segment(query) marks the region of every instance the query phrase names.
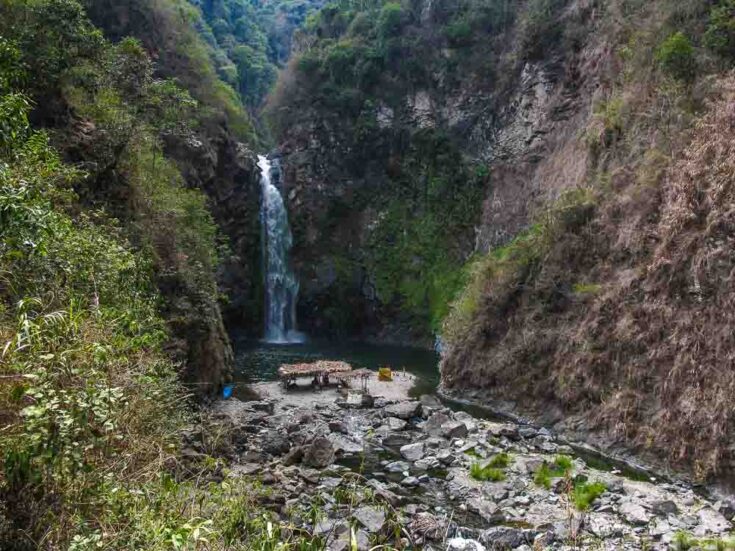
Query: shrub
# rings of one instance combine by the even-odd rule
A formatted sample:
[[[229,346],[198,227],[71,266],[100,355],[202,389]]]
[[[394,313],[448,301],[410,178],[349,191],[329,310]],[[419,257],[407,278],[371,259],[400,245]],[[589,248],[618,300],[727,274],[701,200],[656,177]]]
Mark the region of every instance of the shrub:
[[[500,469],[491,467],[488,465],[483,466],[481,463],[472,463],[470,470],[470,477],[479,481],[501,481],[505,479],[505,473]]]
[[[557,18],[557,12],[562,0],[530,0],[520,20],[520,47],[522,57],[527,60],[536,60],[541,58],[546,54],[548,49],[558,44],[561,36],[561,27]]]
[[[681,32],[676,32],[663,41],[656,51],[656,59],[663,71],[673,77],[680,80],[686,81],[690,81],[694,78],[696,71],[695,50],[689,38]]]
[[[542,256],[565,232],[576,232],[590,221],[595,209],[595,197],[586,187],[565,191],[558,200],[536,215],[536,223],[516,236],[509,244],[492,250],[484,256],[472,258],[465,268],[467,274],[465,286],[458,292],[442,325],[442,336],[449,345],[456,342],[470,332],[483,301],[496,301],[500,304],[511,296],[513,292],[532,279]]]
[[[457,47],[466,46],[472,43],[473,34],[471,25],[466,19],[462,18],[452,22],[445,28],[444,32],[450,44]]]
[[[393,2],[387,2],[381,9],[378,20],[380,34],[383,38],[387,38],[396,35],[400,30],[403,25],[405,14],[400,4]]]
[[[507,468],[510,463],[510,456],[506,453],[499,453],[492,458],[488,463],[488,466],[498,468]]]
[[[572,467],[572,461],[570,457],[558,454],[552,463],[544,462],[534,475],[534,483],[549,489],[551,486],[552,479],[564,477],[568,475]]]
[[[708,26],[704,36],[704,42],[706,46],[718,54],[731,60],[735,59],[735,0],[722,0],[719,4],[713,7],[710,13]]]
[[[601,482],[595,482],[591,483],[583,482],[575,484],[572,493],[572,500],[576,508],[580,511],[586,511],[595,500],[607,489],[605,484]]]

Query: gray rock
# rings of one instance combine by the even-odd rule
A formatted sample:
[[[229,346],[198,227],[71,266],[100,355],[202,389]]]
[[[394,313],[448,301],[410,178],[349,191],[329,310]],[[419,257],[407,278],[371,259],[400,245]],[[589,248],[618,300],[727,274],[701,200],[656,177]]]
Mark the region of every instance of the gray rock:
[[[675,502],[668,500],[663,500],[652,503],[650,507],[652,512],[657,515],[662,517],[666,517],[670,514],[674,514],[678,513],[678,508]]]
[[[435,408],[439,408],[443,406],[437,397],[433,395],[421,395],[419,399],[420,403],[424,406]]]
[[[326,437],[331,441],[335,451],[341,451],[347,453],[359,453],[363,451],[363,445],[350,439],[343,435],[335,433],[331,433]]]
[[[408,476],[401,481],[401,484],[405,486],[418,486],[420,482],[418,478],[413,476]]]
[[[436,455],[437,460],[443,465],[447,466],[451,466],[452,464],[456,462],[457,458],[455,454],[450,450],[440,450]]]
[[[350,551],[353,547],[353,543],[351,539],[351,534],[349,531],[341,534],[328,542],[328,551]],[[370,547],[369,535],[364,530],[358,529],[355,533],[355,539],[354,543],[356,547],[357,551],[368,551]]]
[[[291,446],[288,438],[276,430],[269,430],[263,437],[262,447],[265,452],[274,455],[280,455],[288,452]]]
[[[441,412],[432,414],[427,421],[423,424],[422,428],[424,431],[432,436],[442,436],[442,428],[441,428],[443,424],[451,421],[448,415]]]
[[[314,526],[313,533],[316,535],[323,536],[331,534],[335,535],[338,534],[342,534],[349,531],[349,523],[345,520],[327,518],[320,521]]]
[[[384,510],[379,507],[373,506],[365,506],[357,509],[353,514],[354,518],[371,533],[379,532],[382,528],[386,519],[386,514]]]
[[[467,505],[470,511],[476,513],[480,516],[487,522],[490,524],[498,523],[504,520],[504,516],[498,505],[493,502],[480,498],[474,498],[467,501]]]
[[[638,503],[629,500],[620,504],[619,512],[628,523],[636,525],[645,525],[651,520],[652,516],[643,506]]]
[[[382,440],[383,445],[391,447],[399,447],[407,444],[411,442],[411,435],[404,433],[391,433],[384,437]]]
[[[402,456],[407,460],[413,462],[423,458],[424,454],[424,444],[421,442],[405,445],[400,448],[400,452]]]
[[[410,464],[404,461],[393,461],[395,462],[388,463],[385,467],[385,471],[393,473],[400,473],[410,470]]]
[[[525,544],[532,544],[537,532],[530,530],[525,530],[516,528],[499,526],[484,530],[481,532],[478,539],[491,550],[500,550],[513,549]]]
[[[372,479],[367,482],[367,486],[373,489],[376,495],[394,507],[398,506],[404,500],[399,496],[391,491],[383,484],[377,480]]]
[[[421,470],[428,470],[440,468],[441,464],[437,458],[432,456],[430,456],[422,459],[418,460],[414,463],[414,468]]]
[[[697,536],[701,536],[711,534],[719,534],[728,531],[731,527],[731,523],[720,513],[709,507],[704,507],[698,511],[699,524],[694,530],[694,534]]]
[[[619,523],[614,515],[606,513],[602,513],[600,514],[591,514],[587,520],[586,525],[589,531],[594,535],[602,539],[621,536],[623,533],[623,526]]]
[[[333,490],[340,486],[342,482],[342,478],[330,477],[324,477],[319,480],[319,485],[331,490]]]
[[[316,437],[306,449],[304,454],[303,461],[307,466],[318,468],[323,468],[329,465],[334,461],[335,451],[331,441],[325,437]]]
[[[257,473],[262,469],[261,465],[250,463],[243,464],[237,464],[231,467],[231,472],[233,476],[248,476]]]
[[[242,461],[248,463],[260,463],[265,462],[267,458],[263,453],[253,450],[247,450],[241,457]]]
[[[331,432],[334,432],[344,434],[348,434],[348,429],[344,422],[337,420],[333,420],[328,423],[329,428]]]
[[[301,446],[297,446],[290,449],[284,456],[282,460],[282,465],[289,466],[297,464],[301,462],[303,458],[304,454],[304,448]]]
[[[446,551],[486,551],[486,547],[476,540],[467,539],[459,537],[447,539],[447,544]]]
[[[270,415],[274,414],[274,409],[275,405],[274,402],[268,401],[253,401],[246,403],[248,407],[255,411],[260,411],[265,412]]]
[[[531,439],[537,436],[538,432],[534,427],[530,426],[523,426],[518,429],[518,433],[522,438],[527,439]]]
[[[400,418],[398,419],[408,420],[419,415],[420,414],[421,404],[417,401],[412,400],[410,401],[404,401],[392,404],[385,407],[385,412],[387,416]]]
[[[507,438],[511,440],[517,440],[521,438],[518,432],[518,427],[514,425],[506,424],[505,425],[495,426],[491,427],[490,431],[494,437],[503,437]]]
[[[666,520],[657,518],[658,519],[653,519],[649,526],[649,535],[656,539],[662,538],[664,535],[668,534],[673,531],[671,526]]]
[[[467,426],[463,423],[459,421],[449,421],[441,424],[441,432],[444,437],[449,438],[463,438],[468,435],[468,431]]]
[[[389,417],[386,421],[389,428],[394,431],[399,431],[405,429],[407,425],[407,421],[394,417]]]
[[[478,431],[478,427],[477,420],[469,414],[463,411],[459,411],[454,414],[454,420],[464,423],[467,428],[469,433],[473,433]]]

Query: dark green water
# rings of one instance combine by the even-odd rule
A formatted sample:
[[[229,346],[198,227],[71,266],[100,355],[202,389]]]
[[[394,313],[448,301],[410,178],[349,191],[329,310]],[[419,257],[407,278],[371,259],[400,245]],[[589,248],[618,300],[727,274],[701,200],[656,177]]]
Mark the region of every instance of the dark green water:
[[[395,371],[404,370],[417,376],[417,382],[411,394],[415,396],[434,392],[439,382],[438,364],[439,356],[433,351],[417,348],[359,343],[338,343],[313,341],[301,344],[276,345],[245,339],[235,339],[236,365],[235,382],[243,383],[277,380],[277,368],[283,364],[315,361],[320,359],[346,361],[356,368],[365,368],[377,371],[381,367],[389,367]]]

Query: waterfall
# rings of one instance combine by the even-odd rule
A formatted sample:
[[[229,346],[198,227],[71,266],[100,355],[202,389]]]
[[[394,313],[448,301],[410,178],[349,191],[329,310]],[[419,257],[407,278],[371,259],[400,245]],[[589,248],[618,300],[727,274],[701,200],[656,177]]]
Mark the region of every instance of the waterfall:
[[[303,334],[297,331],[296,322],[296,306],[299,284],[289,264],[289,254],[292,244],[292,237],[285,205],[279,190],[273,182],[273,176],[278,177],[280,173],[277,161],[272,162],[264,156],[258,156],[258,165],[261,170],[262,199],[261,208],[261,220],[263,231],[264,266],[265,278],[265,342],[285,344],[302,342],[306,339]]]

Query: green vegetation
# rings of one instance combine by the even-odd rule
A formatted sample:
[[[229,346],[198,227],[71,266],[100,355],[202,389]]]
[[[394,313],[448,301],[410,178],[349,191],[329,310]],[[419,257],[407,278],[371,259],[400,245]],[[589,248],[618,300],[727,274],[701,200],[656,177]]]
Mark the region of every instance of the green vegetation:
[[[706,46],[721,56],[731,61],[735,59],[735,0],[722,0],[712,7],[709,18],[709,23],[706,31],[704,35],[704,41]]]
[[[220,78],[236,89],[247,106],[253,110],[257,109],[275,82],[278,68],[288,60],[291,48],[291,36],[313,11],[322,6],[324,0],[283,0],[263,3],[250,0],[218,0],[202,3],[190,0],[191,4],[201,7],[203,19],[196,25],[214,52],[212,56]]]
[[[672,548],[676,551],[687,551],[691,549],[700,549],[703,551],[730,551],[735,549],[735,539],[731,538],[697,538],[684,531],[678,531],[676,534],[672,543]]]
[[[0,269],[0,548],[141,548],[157,550],[206,547],[216,549],[318,548],[320,541],[287,533],[257,503],[264,490],[248,480],[207,481],[223,464],[212,456],[183,467],[178,456],[179,431],[192,421],[185,388],[181,384],[182,365],[172,358],[170,347],[176,333],[182,338],[193,324],[200,332],[217,321],[215,273],[219,256],[217,232],[201,192],[186,186],[175,164],[164,155],[159,136],[189,136],[207,120],[209,110],[173,80],[154,78],[155,70],[140,41],[128,38],[113,45],[89,22],[81,5],[72,0],[40,0],[36,2],[4,2],[0,32]],[[61,121],[58,127],[32,130],[29,120]],[[69,113],[82,129],[65,125]],[[78,160],[74,165],[62,161],[66,155]]]
[[[656,52],[656,58],[664,71],[675,78],[685,81],[689,81],[693,79],[696,74],[695,50],[689,38],[683,32],[676,32],[664,40]]]
[[[521,31],[521,48],[525,58],[533,61],[541,58],[558,42],[562,32],[561,27],[557,19],[558,11],[563,4],[562,0],[530,0],[522,14],[520,23]]]
[[[607,489],[605,484],[599,481],[590,483],[580,481],[575,483],[572,492],[572,500],[576,508],[580,511],[586,511],[595,500]]]
[[[602,287],[600,284],[594,283],[575,283],[573,286],[573,293],[584,296],[596,295],[601,291]]]
[[[544,461],[534,475],[534,481],[537,485],[542,486],[548,489],[551,487],[552,479],[565,477],[571,472],[572,466],[572,460],[569,456],[561,455],[557,455],[552,463]]]
[[[458,293],[442,326],[442,335],[451,342],[468,334],[483,301],[494,300],[507,300],[511,294],[532,279],[539,266],[539,261],[556,239],[565,232],[584,226],[591,219],[595,206],[595,197],[589,189],[578,189],[565,192],[556,202],[537,215],[537,222],[514,238],[508,245],[494,249],[486,255],[472,260],[465,269],[469,275],[465,287]]]
[[[510,456],[505,452],[494,455],[491,459],[487,464],[487,466],[497,468],[507,468],[510,463]]]
[[[495,455],[489,461],[483,462],[474,462],[470,468],[470,477],[479,481],[500,481],[504,480],[506,476],[504,471],[510,464],[511,459],[508,454],[503,452]]]
[[[470,477],[479,481],[501,481],[505,479],[505,474],[502,469],[490,467],[489,465],[483,465],[480,463],[472,463],[470,470]]]

